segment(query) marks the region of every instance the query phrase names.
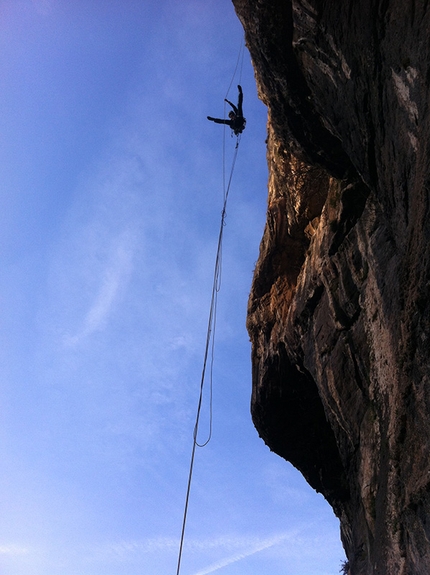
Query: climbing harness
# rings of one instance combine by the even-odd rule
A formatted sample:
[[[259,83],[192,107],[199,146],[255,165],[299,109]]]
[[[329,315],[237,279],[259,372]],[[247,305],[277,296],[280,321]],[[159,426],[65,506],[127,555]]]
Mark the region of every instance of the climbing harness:
[[[226,223],[226,208],[241,138],[241,134],[236,135],[236,143],[228,179],[226,183],[226,152],[225,147],[226,131],[224,126],[223,143],[223,203],[214,270],[211,299],[202,372],[200,383],[200,390],[193,435],[193,441],[186,494],[177,566],[176,575],[180,575],[180,571],[190,495],[196,449],[196,447],[204,448],[210,441],[212,434],[212,424],[213,416],[212,412],[214,351],[217,307],[217,300],[221,285],[222,255],[223,234]],[[199,444],[198,434],[203,398],[207,364],[210,355],[209,400],[209,429],[207,438]],[[226,94],[227,98],[240,64],[240,71],[239,84],[241,78],[243,62],[244,44],[243,39],[233,75]]]

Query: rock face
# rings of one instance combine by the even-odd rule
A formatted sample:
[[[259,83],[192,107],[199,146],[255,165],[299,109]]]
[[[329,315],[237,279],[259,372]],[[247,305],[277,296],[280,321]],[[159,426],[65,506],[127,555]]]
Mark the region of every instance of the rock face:
[[[342,539],[352,575],[428,575],[430,571],[430,236],[429,202],[430,198],[430,2],[424,0],[233,0],[253,62],[260,96],[268,108],[269,194],[267,220],[249,302],[248,327],[252,342],[253,383],[252,414],[258,432],[270,448],[296,466],[315,490],[322,492],[340,519]]]

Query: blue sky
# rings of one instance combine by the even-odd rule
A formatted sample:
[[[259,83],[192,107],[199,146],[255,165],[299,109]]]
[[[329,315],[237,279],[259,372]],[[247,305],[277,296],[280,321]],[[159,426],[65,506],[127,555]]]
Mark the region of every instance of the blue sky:
[[[175,573],[223,197],[222,170],[224,128],[206,121],[206,115],[221,116],[242,40],[242,30],[229,0],[0,0],[0,306],[0,451],[0,575],[163,575]],[[267,575],[330,575],[338,573],[343,556],[335,517],[321,496],[314,493],[293,468],[268,450],[253,427],[249,412],[251,381],[250,346],[245,327],[247,300],[265,219],[267,170],[265,157],[266,109],[258,100],[250,58],[246,50],[241,78],[247,127],[241,142],[231,190],[224,234],[222,284],[218,305],[214,376],[214,430],[208,447],[197,450],[181,571],[182,575]],[[226,162],[232,161],[235,140],[226,131]],[[201,425],[202,436],[207,431],[208,409],[204,402]],[[228,97],[236,100],[236,77]]]

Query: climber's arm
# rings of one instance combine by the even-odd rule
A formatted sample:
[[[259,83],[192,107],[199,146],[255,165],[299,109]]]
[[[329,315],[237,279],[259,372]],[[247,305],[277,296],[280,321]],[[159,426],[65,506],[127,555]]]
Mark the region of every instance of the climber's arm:
[[[231,123],[231,121],[230,120],[214,118],[209,116],[207,116],[207,119],[214,122],[218,124],[225,124],[230,125]]]

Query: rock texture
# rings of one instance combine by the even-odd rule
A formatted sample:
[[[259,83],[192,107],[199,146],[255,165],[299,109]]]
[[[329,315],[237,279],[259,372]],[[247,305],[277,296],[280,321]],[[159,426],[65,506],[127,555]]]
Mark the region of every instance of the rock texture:
[[[425,0],[233,0],[253,62],[260,96],[268,108],[269,194],[267,220],[249,302],[248,327],[252,342],[253,383],[252,416],[258,431],[270,448],[296,466],[314,489],[323,493],[340,519],[342,539],[352,575],[426,575],[430,574],[430,248],[429,190],[430,186],[430,4]]]

